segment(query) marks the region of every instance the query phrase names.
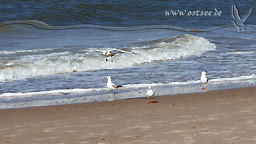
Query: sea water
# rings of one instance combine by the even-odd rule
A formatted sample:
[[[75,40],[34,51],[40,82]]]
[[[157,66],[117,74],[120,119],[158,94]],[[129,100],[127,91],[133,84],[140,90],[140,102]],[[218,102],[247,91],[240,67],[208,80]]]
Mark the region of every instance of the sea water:
[[[0,88],[0,109],[29,107],[101,101],[111,101],[115,99],[122,99],[144,97],[148,86],[152,86],[157,96],[162,95],[201,92],[200,77],[202,71],[207,71],[209,80],[207,91],[212,90],[256,86],[256,24],[254,12],[248,19],[246,29],[242,32],[232,25],[231,5],[235,2],[210,1],[206,2],[199,0],[192,2],[183,0],[178,2],[170,1],[92,1],[34,1],[0,1]],[[203,11],[219,11],[221,15],[211,16],[167,16],[165,12],[170,10]],[[111,76],[113,82],[124,87],[119,89],[114,97],[113,93],[106,88],[107,76]],[[245,14],[251,7],[256,6],[253,1],[236,2],[241,14]],[[111,50],[117,54],[113,58],[113,62],[104,60],[103,52]]]

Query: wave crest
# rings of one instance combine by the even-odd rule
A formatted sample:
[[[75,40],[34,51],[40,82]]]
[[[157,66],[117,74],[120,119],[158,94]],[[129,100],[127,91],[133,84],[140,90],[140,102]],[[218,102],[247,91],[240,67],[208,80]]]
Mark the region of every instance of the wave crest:
[[[28,78],[58,74],[63,73],[72,73],[74,70],[79,71],[88,71],[108,69],[120,69],[134,66],[139,64],[148,63],[156,61],[161,61],[184,58],[192,56],[197,56],[216,48],[215,44],[210,42],[204,38],[188,34],[179,36],[168,38],[164,40],[153,45],[149,45],[138,47],[129,47],[118,49],[111,49],[118,53],[114,57],[114,62],[106,62],[102,52],[112,48],[100,49],[88,49],[80,51],[64,51],[60,52],[57,50],[55,51],[53,50],[48,53],[40,52],[40,50],[34,51],[33,55],[31,55],[31,50],[27,50],[27,56],[26,51],[22,51],[24,56],[19,57],[15,59],[11,59],[3,60],[2,65],[0,65],[0,81],[4,81],[19,80]],[[11,53],[5,51],[1,53],[7,55]],[[10,54],[15,54],[15,51]],[[18,50],[17,53],[21,53]]]

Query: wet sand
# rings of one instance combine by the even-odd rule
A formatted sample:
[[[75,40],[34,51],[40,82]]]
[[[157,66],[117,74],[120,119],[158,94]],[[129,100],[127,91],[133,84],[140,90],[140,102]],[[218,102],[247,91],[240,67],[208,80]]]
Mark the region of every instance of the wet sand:
[[[128,144],[132,143],[137,144],[228,144],[256,144],[256,87],[249,88],[244,88],[206,92],[191,94],[164,96],[157,97],[158,104],[147,104],[146,99],[139,99],[121,100],[109,102],[77,104],[56,106],[41,107],[18,109],[0,110],[0,143],[3,144],[112,144]]]

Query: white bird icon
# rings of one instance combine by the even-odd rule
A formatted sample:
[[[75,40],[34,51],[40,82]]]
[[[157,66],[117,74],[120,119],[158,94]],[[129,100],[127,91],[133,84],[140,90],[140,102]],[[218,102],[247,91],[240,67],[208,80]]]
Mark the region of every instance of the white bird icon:
[[[204,70],[201,74],[201,79],[200,79],[203,86],[202,89],[203,90],[207,89],[206,88],[206,86],[208,82],[208,78],[206,76],[207,74]]]
[[[113,90],[114,92],[114,97],[115,95],[115,90],[122,87],[121,85],[117,85],[113,83],[112,84],[111,77],[109,76],[107,76],[107,81],[108,79],[107,84],[107,88],[108,86],[109,90]]]
[[[234,25],[234,26],[238,28],[238,32],[239,32],[244,29],[245,29],[245,23],[250,15],[253,9],[251,8],[250,8],[248,13],[244,16],[243,17],[242,19],[240,16],[238,10],[235,4],[233,5],[232,6],[232,13],[233,21],[232,21]]]
[[[155,98],[155,94],[151,87],[148,87],[148,89],[146,93],[147,97],[147,104],[150,104],[150,100],[148,99],[153,98],[153,102],[155,105],[156,101]]]

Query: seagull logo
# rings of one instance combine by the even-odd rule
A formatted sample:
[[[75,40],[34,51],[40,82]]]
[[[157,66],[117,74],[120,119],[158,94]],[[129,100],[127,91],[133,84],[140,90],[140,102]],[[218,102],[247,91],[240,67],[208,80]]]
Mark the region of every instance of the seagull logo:
[[[250,15],[253,9],[251,8],[250,8],[248,13],[241,18],[239,14],[239,12],[235,4],[233,5],[232,6],[232,15],[233,19],[232,22],[237,29],[238,27],[238,32],[245,30],[245,23]]]

